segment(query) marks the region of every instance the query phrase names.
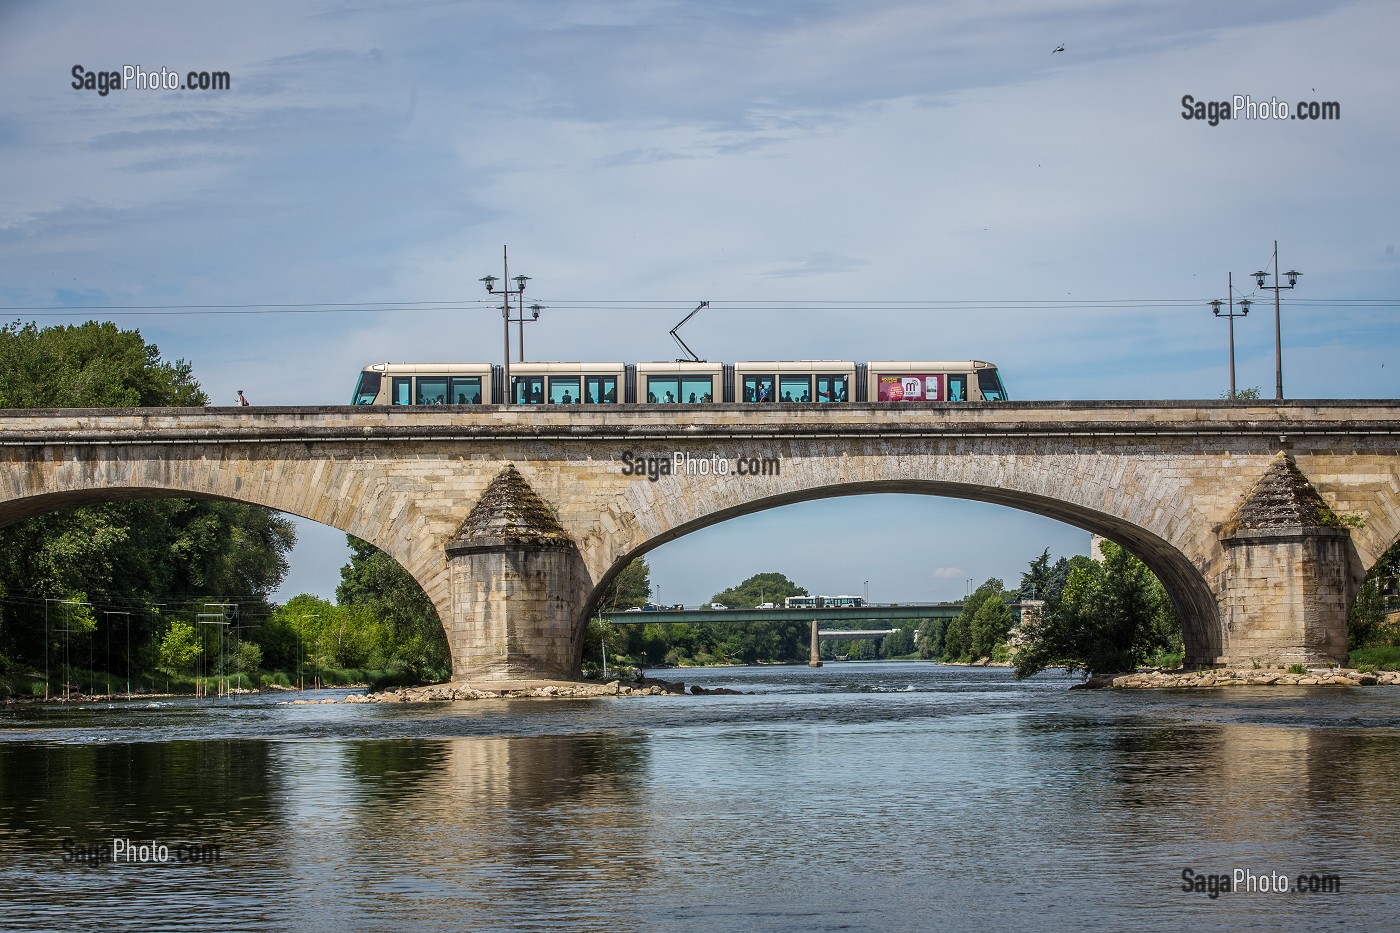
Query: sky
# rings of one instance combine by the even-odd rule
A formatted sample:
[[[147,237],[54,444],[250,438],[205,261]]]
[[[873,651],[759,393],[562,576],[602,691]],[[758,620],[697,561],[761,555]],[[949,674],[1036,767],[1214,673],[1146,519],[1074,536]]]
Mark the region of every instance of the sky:
[[[1395,153],[1400,150],[1400,8],[1390,2],[885,2],[684,2],[36,3],[0,2],[0,315],[47,325],[106,318],[139,330],[168,359],[187,359],[216,405],[244,390],[254,405],[342,405],[367,362],[500,361],[500,317],[478,279],[501,274],[503,246],[544,312],[524,335],[529,360],[673,360],[670,328],[702,300],[712,303],[684,328],[685,341],[706,359],[981,359],[996,362],[1013,399],[1218,399],[1230,384],[1226,326],[1206,305],[1235,291],[1260,303],[1236,325],[1237,385],[1275,394],[1272,293],[1257,291],[1249,274],[1272,261],[1304,273],[1282,305],[1283,387],[1288,398],[1400,398],[1400,238]],[[779,570],[816,593],[870,593],[871,600],[955,599],[990,575],[1013,583],[1039,553],[1087,553],[1088,533],[1031,514],[962,500],[882,496],[819,501],[748,516],[664,545],[649,556],[662,601],[696,603],[758,571]],[[281,596],[333,593],[347,554],[342,533],[304,521]],[[1337,102],[1335,121],[1184,119],[1186,94],[1200,101]],[[75,72],[228,72],[227,90],[74,89]]]

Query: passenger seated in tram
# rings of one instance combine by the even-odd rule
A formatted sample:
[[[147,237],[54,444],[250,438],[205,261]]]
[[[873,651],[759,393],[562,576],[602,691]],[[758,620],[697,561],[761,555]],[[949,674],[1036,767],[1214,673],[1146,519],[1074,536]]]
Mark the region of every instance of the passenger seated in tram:
[[[692,392],[689,397],[689,404],[698,404],[696,393]]]
[[[562,403],[566,405],[568,404],[572,404],[573,400],[570,391],[566,389],[562,398]]]

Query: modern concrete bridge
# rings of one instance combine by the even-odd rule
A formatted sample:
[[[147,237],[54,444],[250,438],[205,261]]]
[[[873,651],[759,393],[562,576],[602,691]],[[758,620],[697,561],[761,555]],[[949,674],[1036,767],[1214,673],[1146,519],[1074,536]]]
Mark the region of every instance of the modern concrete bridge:
[[[668,540],[736,516],[798,501],[862,493],[917,493],[991,501],[1055,518],[1118,541],[1146,562],[1168,587],[1182,620],[1189,663],[1315,663],[1346,658],[1346,618],[1360,579],[1400,532],[1400,408],[1392,400],[1313,402],[1096,402],[977,404],[707,406],[149,409],[0,412],[0,525],[52,510],[120,498],[167,496],[213,497],[260,504],[343,529],[388,551],[418,580],[444,620],[458,678],[508,679],[575,674],[586,620],[607,584],[631,559]]]

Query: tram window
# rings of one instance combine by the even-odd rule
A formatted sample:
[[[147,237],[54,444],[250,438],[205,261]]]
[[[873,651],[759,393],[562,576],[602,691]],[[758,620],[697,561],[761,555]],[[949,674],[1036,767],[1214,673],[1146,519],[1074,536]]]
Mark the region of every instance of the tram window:
[[[811,401],[811,376],[798,376],[782,375],[779,380],[779,400],[783,402],[801,403]]]
[[[392,387],[391,404],[398,405],[410,405],[412,400],[412,378],[405,376],[394,376],[392,380]]]
[[[667,404],[675,404],[680,390],[680,381],[678,377],[672,376],[647,376],[647,399],[648,403]]]
[[[580,377],[550,377],[549,382],[549,404],[577,404],[580,400]]]
[[[816,375],[816,389],[815,400],[820,403],[837,402],[847,401],[848,379],[847,375]]]
[[[707,404],[712,401],[713,385],[713,378],[709,376],[700,377],[690,376],[682,379],[681,391],[677,399],[687,404]]]
[[[743,382],[742,398],[744,402],[772,402],[775,397],[775,377],[771,375],[745,375]]]
[[[996,369],[977,370],[978,388],[984,401],[1005,401],[1007,396],[1001,383]]]
[[[512,376],[512,399],[515,404],[543,404],[545,397],[543,376]]]
[[[370,405],[374,403],[380,390],[382,379],[381,374],[377,372],[361,372],[352,401],[352,405]]]
[[[461,405],[470,404],[481,404],[481,377],[452,377],[449,381],[449,403]]]
[[[446,403],[448,387],[448,378],[435,376],[431,377],[419,376],[416,381],[415,405],[437,405]]]
[[[587,376],[584,381],[585,387],[585,402],[592,404],[616,404],[616,378],[612,376]]]
[[[966,392],[967,378],[965,374],[949,374],[947,382],[947,401],[954,402],[962,402],[967,400]]]

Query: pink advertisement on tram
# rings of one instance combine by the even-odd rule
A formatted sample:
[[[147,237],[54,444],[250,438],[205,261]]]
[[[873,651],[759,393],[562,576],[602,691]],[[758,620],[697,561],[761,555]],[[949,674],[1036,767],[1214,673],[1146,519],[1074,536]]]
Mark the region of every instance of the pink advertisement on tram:
[[[946,401],[945,388],[945,376],[941,374],[902,374],[900,375],[878,375],[877,400],[882,402],[921,401]]]

